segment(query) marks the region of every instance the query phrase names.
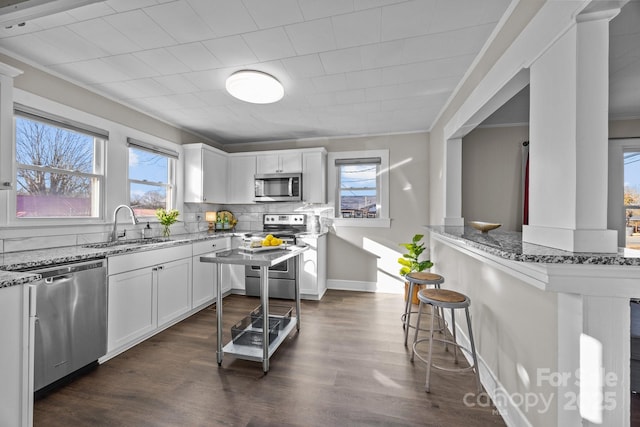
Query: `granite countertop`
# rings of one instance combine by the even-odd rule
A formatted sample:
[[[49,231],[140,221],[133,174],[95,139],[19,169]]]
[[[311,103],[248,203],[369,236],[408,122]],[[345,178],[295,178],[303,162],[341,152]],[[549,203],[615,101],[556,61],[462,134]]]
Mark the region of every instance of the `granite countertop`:
[[[425,228],[433,233],[453,239],[465,245],[476,248],[505,259],[516,261],[536,263],[567,264],[625,265],[634,266],[640,266],[640,250],[620,248],[618,253],[578,253],[522,242],[522,233],[509,231],[493,230],[487,233],[483,233],[471,227],[453,226],[425,226]]]
[[[230,236],[241,236],[246,233],[241,231],[233,232],[220,232],[210,233],[204,232],[174,235],[169,239],[162,239],[152,238],[147,241],[136,239],[128,242],[124,240],[115,245],[111,245],[100,243],[88,243],[83,245],[59,247],[24,251],[4,253],[0,254],[0,288],[25,284],[40,279],[40,275],[36,273],[23,272],[19,270],[43,268],[52,265],[96,259],[133,252],[137,252],[188,244],[195,242]]]

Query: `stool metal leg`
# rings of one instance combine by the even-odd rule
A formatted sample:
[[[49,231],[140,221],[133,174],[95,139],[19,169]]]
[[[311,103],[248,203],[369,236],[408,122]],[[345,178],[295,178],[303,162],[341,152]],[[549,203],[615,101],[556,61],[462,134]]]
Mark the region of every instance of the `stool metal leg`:
[[[479,373],[479,369],[474,341],[469,311],[468,306],[465,310],[467,320],[470,343],[472,355],[476,377],[477,389],[479,394],[482,390],[482,386],[480,380]]]
[[[412,299],[414,284],[412,281],[409,281],[409,286],[407,298],[407,302],[406,306],[404,327],[405,331],[404,344],[406,348],[407,345],[407,341],[410,322],[411,313],[412,309]]]
[[[419,327],[421,319],[423,304],[424,303],[420,302],[419,305],[417,321],[417,325],[418,327],[415,328],[414,339],[414,346],[416,342],[418,335]],[[415,349],[412,347],[411,357],[410,359],[412,363],[414,360]]]
[[[435,312],[435,308],[436,307],[432,306],[431,313],[431,321],[429,333],[429,352],[428,356],[426,376],[425,386],[425,390],[428,394],[430,391],[430,374],[432,362],[433,343],[434,337],[434,330]]]
[[[405,302],[405,309],[404,313],[402,317],[403,325],[403,329],[407,328],[406,327],[406,317],[410,307],[410,300],[408,297]]]
[[[457,344],[456,334],[455,317],[455,313],[454,309],[451,309],[452,322],[453,336],[453,342]],[[457,347],[457,345],[454,345],[454,360],[455,364],[458,364]]]

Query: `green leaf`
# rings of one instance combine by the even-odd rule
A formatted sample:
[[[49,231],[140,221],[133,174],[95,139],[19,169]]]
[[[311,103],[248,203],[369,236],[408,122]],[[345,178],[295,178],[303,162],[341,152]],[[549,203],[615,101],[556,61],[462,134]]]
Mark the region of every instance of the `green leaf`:
[[[416,243],[421,240],[424,236],[425,235],[419,234],[415,234],[413,238],[413,242]]]
[[[406,260],[407,259],[399,258],[398,261],[398,263],[402,265],[407,267],[411,267],[411,262]]]

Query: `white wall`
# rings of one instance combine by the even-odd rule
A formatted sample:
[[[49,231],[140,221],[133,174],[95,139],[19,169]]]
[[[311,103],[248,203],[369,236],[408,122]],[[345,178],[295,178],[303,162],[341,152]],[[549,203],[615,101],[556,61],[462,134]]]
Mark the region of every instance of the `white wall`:
[[[501,230],[522,231],[522,210],[521,203],[522,197],[521,174],[522,142],[528,140],[528,126],[514,126],[512,127],[499,127],[477,128],[463,138],[462,147],[462,215],[466,222],[473,220],[489,222],[496,222],[502,224]]]

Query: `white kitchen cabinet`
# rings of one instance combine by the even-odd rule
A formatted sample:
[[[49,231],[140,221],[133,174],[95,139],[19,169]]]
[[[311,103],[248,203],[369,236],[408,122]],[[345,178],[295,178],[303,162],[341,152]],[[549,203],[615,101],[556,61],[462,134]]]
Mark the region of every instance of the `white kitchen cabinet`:
[[[256,173],[256,155],[231,155],[228,159],[228,180],[227,203],[232,204],[247,204],[254,203],[255,190],[254,183],[254,176]]]
[[[107,349],[108,353],[124,347],[155,330],[157,326],[157,319],[155,297],[157,291],[153,273],[149,267],[120,274],[109,276],[108,283],[108,342]]]
[[[306,152],[302,153],[303,165],[303,174],[302,178],[303,194],[303,201],[307,203],[326,203],[327,199],[326,176],[326,153],[323,149],[322,151]]]
[[[256,169],[258,173],[302,173],[302,156],[301,152],[295,151],[283,151],[279,152],[273,152],[269,154],[262,154],[257,156]]]
[[[28,285],[18,285],[0,288],[0,340],[1,344],[0,350],[0,426],[20,426],[24,427],[32,425],[33,383],[29,376],[30,367],[33,363],[33,357],[29,355],[29,351],[33,352],[33,335],[29,324],[28,301]]]
[[[297,243],[303,243],[309,246],[310,249],[300,254],[298,258],[299,262],[299,270],[298,274],[301,298],[307,299],[320,300],[326,291],[326,270],[327,254],[326,233],[318,236],[305,236],[296,238]]]
[[[227,154],[221,151],[203,144],[188,144],[183,146],[184,150],[184,170],[185,182],[184,201],[192,203],[227,203]]]
[[[0,190],[10,190],[14,188],[15,179],[14,164],[14,136],[13,115],[14,107],[14,86],[13,82],[14,78],[22,74],[22,71],[8,65],[0,63]]]
[[[158,295],[157,302],[157,320],[158,328],[162,326],[190,311],[192,302],[192,283],[191,279],[192,267],[192,258],[185,258],[153,267],[152,270],[156,268],[156,275]]]
[[[195,309],[205,306],[215,301],[217,286],[217,277],[214,263],[200,262],[200,257],[204,255],[217,252],[223,250],[229,249],[231,245],[229,236],[200,242],[193,243],[193,249],[192,270],[193,268],[192,308]]]
[[[192,249],[191,245],[181,245],[160,249],[150,250],[108,257],[108,331],[107,358],[112,357],[138,343],[164,328],[183,316],[191,310],[191,263]]]
[[[242,295],[245,291],[245,265],[239,265],[223,264],[221,277],[222,283],[222,289],[221,290],[223,295],[232,291],[233,290]],[[243,239],[242,237],[233,237],[231,240],[231,247],[234,249],[238,248],[242,243]]]

